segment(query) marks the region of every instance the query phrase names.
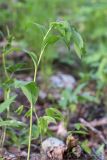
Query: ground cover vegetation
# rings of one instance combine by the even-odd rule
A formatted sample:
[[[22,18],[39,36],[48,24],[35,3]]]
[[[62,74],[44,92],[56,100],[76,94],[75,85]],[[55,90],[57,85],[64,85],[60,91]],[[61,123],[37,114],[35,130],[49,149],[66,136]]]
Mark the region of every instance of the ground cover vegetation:
[[[105,160],[107,156],[107,101],[106,97],[107,93],[107,41],[107,35],[106,31],[107,21],[107,4],[106,0],[81,0],[77,1],[73,0],[56,0],[52,1],[48,0],[0,0],[0,159],[3,160],[55,160]]]

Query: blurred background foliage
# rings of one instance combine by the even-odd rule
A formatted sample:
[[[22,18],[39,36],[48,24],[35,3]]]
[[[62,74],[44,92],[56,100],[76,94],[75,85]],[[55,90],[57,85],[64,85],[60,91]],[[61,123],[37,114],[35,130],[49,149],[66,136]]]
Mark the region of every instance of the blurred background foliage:
[[[67,120],[65,121],[70,121],[71,115],[70,111],[73,113],[77,111],[77,107],[81,107],[77,104],[82,104],[82,106],[93,103],[97,104],[98,108],[102,108],[102,110],[98,112],[93,111],[98,109],[93,104],[89,112],[89,120],[96,113],[99,118],[105,105],[107,109],[107,87],[104,86],[107,85],[107,0],[0,0],[0,78],[0,87],[4,85],[6,89],[12,85],[12,81],[4,81],[3,85],[1,85],[4,74],[2,67],[2,58],[1,53],[3,52],[3,48],[2,43],[5,43],[8,36],[7,31],[9,29],[10,35],[14,37],[13,44],[22,49],[19,52],[24,56],[16,60],[6,57],[6,67],[11,66],[6,69],[14,70],[13,71],[18,69],[19,73],[23,74],[26,73],[21,79],[25,79],[30,80],[33,72],[33,65],[29,58],[24,54],[23,49],[25,49],[28,51],[33,51],[37,56],[40,52],[43,35],[37,24],[40,24],[41,27],[46,27],[46,31],[49,27],[49,23],[55,21],[66,20],[79,31],[82,36],[85,43],[86,51],[81,60],[74,54],[68,53],[68,49],[64,45],[64,43],[60,41],[52,47],[50,46],[45,52],[40,68],[40,77],[38,76],[40,81],[42,90],[47,93],[41,92],[42,97],[47,97],[50,103],[54,104],[55,108],[59,107],[67,111]],[[29,132],[24,129],[18,137],[14,134],[13,130],[9,129],[8,134],[13,138],[12,140],[16,145],[25,144],[28,138],[28,134],[24,139],[24,135]],[[54,75],[53,79],[57,80],[56,88],[52,87],[53,92],[49,95],[52,86],[51,82],[46,79],[51,78],[53,74]],[[77,82],[73,89],[69,89],[69,75],[70,75],[74,78],[72,83],[76,81]],[[63,79],[65,79],[66,86],[64,87],[65,89],[60,88],[61,84],[61,79],[63,83]],[[56,89],[59,85],[60,91],[60,97],[58,94]],[[74,53],[75,52],[71,43],[71,52]],[[19,108],[19,112],[23,108],[22,104]],[[23,101],[22,96],[18,99]],[[57,73],[55,78],[54,70]],[[60,70],[63,73],[61,78]],[[16,58],[17,56],[17,52],[12,52],[15,53]],[[55,94],[57,98],[54,101]],[[29,109],[26,115],[30,113]],[[23,68],[27,70],[19,70]],[[87,108],[83,111],[87,112]],[[17,74],[17,79],[20,79]],[[46,92],[47,88],[50,91]],[[44,81],[46,86],[42,83]],[[59,96],[61,100],[58,101]],[[21,63],[16,63],[19,61]],[[31,71],[29,75],[29,70]],[[0,89],[0,94],[2,91]],[[46,101],[46,106],[48,104]],[[22,138],[24,141],[23,143]],[[43,110],[43,104],[42,107]]]
[[[41,44],[42,35],[40,31],[34,23],[38,23],[43,25],[47,27],[50,22],[58,20],[68,20],[71,24],[77,28],[82,35],[86,44],[87,54],[83,58],[83,63],[79,69],[81,68],[79,75],[82,78],[90,79],[90,77],[94,79],[100,79],[105,83],[107,80],[107,61],[106,63],[107,52],[107,1],[105,0],[52,0],[54,1],[48,0],[0,0],[0,29],[2,33],[6,36],[6,25],[9,29],[11,34],[14,35],[16,41],[24,48],[28,48],[31,50],[35,51],[36,55],[39,52]],[[49,73],[51,73],[52,62],[57,59],[58,61],[63,62],[69,65],[75,65],[78,61],[77,56],[75,61],[76,62],[72,61],[72,54],[63,59],[63,54],[66,54],[67,51],[66,48],[63,48],[61,42],[60,42],[58,46],[55,46],[55,49],[51,48],[51,47],[47,50],[45,58],[43,58],[43,64],[42,68]],[[59,55],[61,51],[62,56]],[[2,35],[0,39],[2,40]]]

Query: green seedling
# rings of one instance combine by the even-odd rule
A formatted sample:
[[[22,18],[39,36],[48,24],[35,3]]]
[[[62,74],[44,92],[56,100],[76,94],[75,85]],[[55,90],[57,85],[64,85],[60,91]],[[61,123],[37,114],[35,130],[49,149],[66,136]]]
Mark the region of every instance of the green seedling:
[[[12,74],[13,73],[9,74],[6,68],[6,55],[4,54],[5,52],[8,53],[8,49],[3,53],[3,62],[6,79],[11,82],[9,86],[9,92],[8,96],[5,97],[5,101],[1,104],[0,108],[2,108],[1,112],[2,112],[7,108],[9,108],[11,103],[15,100],[15,97],[10,98],[11,87],[20,88],[28,100],[30,105],[30,108],[28,113],[27,116],[30,117],[29,137],[28,147],[28,151],[27,160],[30,160],[30,152],[32,136],[33,124],[32,120],[33,114],[35,114],[37,121],[37,127],[36,125],[37,130],[35,131],[37,131],[36,135],[40,136],[42,141],[42,135],[43,135],[48,131],[48,127],[49,123],[56,123],[56,121],[58,121],[63,120],[63,116],[61,114],[58,110],[54,108],[50,108],[46,110],[46,114],[42,117],[38,117],[37,113],[36,112],[35,105],[37,101],[39,92],[38,85],[37,87],[36,81],[38,68],[40,64],[42,57],[46,50],[49,45],[53,45],[55,43],[60,40],[64,41],[64,42],[70,53],[70,47],[72,42],[74,45],[74,47],[79,58],[81,58],[82,54],[84,51],[84,44],[81,35],[77,32],[75,28],[70,25],[67,21],[63,21],[59,22],[51,22],[49,28],[45,34],[43,30],[44,35],[41,46],[39,57],[37,57],[35,53],[27,51],[26,52],[31,58],[33,62],[34,66],[34,74],[33,81],[24,81],[13,79],[15,80],[11,80],[12,78]],[[24,126],[24,124],[20,122],[11,120],[10,123],[7,119],[6,121],[1,123],[1,126],[8,126],[8,125],[13,127],[17,126],[15,124]],[[43,28],[39,25],[36,26]],[[18,111],[19,113],[20,111],[20,107]],[[12,52],[14,50],[13,48]],[[15,72],[15,71],[16,70],[12,71]],[[5,104],[9,103],[8,104],[8,105]],[[14,122],[14,126],[13,124]]]
[[[6,131],[6,126],[9,125],[7,126],[12,126],[16,125],[17,126],[16,122],[17,123],[18,122],[11,120],[9,120],[10,113],[9,109],[11,105],[14,101],[16,97],[17,96],[12,96],[10,95],[11,89],[11,85],[13,82],[11,78],[11,76],[8,71],[7,69],[7,65],[6,56],[14,51],[18,50],[16,49],[18,48],[12,48],[11,45],[13,38],[14,37],[10,36],[8,28],[7,29],[8,37],[7,44],[4,46],[2,54],[3,66],[5,78],[4,76],[4,80],[5,79],[3,84],[2,85],[2,86],[4,90],[4,97],[5,101],[1,104],[0,105],[0,113],[5,112],[3,111],[7,110],[7,114],[6,121],[5,121],[1,119],[0,121],[0,125],[3,129],[3,133],[1,137],[1,142],[0,140],[1,147],[3,147],[5,139]]]
[[[31,105],[30,115],[30,124],[29,137],[28,154],[27,160],[31,159],[30,158],[30,150],[32,135],[32,117],[34,105],[35,104],[37,100],[38,90],[36,86],[35,85],[37,73],[37,70],[40,63],[42,57],[45,51],[48,46],[53,44],[59,40],[63,40],[64,41],[66,45],[70,52],[70,46],[73,41],[74,45],[74,46],[76,50],[79,57],[81,57],[82,53],[84,49],[84,44],[82,39],[80,35],[69,23],[65,21],[60,21],[62,22],[52,22],[48,30],[45,34],[43,38],[40,54],[38,60],[34,53],[30,52],[28,52],[29,55],[33,61],[34,65],[34,78],[33,82],[29,82],[29,84],[23,85],[25,86],[21,87],[22,89],[22,90],[28,99]],[[47,116],[45,116],[38,118],[38,117],[35,111],[35,114],[37,119],[37,123],[40,134],[41,135],[45,132],[47,131],[48,125],[51,122],[56,124],[55,119],[57,119],[57,116],[56,118],[54,117],[55,113],[57,113],[59,118],[59,120],[61,120],[60,113],[59,115],[58,111],[53,108],[51,110],[47,110],[46,112]],[[53,34],[53,31],[56,31],[57,33],[58,34]],[[39,29],[44,28],[39,25],[37,25],[41,28]],[[35,94],[36,96],[36,100],[35,98],[33,100],[33,97],[35,97]]]
[[[81,103],[82,104],[89,102],[99,103],[97,102],[99,102],[97,96],[90,95],[92,94],[88,91],[89,92],[85,91],[84,90],[84,89],[87,85],[87,83],[81,83],[74,89],[70,89],[68,88],[63,90],[61,94],[61,97],[59,101],[59,106],[60,106],[64,109],[66,109],[69,105],[69,107],[71,110],[72,111],[74,110],[75,112],[77,104]]]

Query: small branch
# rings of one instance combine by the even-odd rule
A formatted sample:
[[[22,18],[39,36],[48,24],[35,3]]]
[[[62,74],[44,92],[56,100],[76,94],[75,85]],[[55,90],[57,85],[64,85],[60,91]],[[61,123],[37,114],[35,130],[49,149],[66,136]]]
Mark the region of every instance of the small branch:
[[[91,126],[95,127],[98,126],[107,125],[107,117],[103,117],[105,118],[102,118],[98,120],[96,120],[96,119],[90,122]]]
[[[91,125],[92,124],[88,122],[82,118],[80,118],[80,122],[85,126],[88,128],[93,132],[98,135],[98,136],[103,142],[103,143],[107,145],[107,141],[106,140],[102,134],[101,131],[98,130]]]

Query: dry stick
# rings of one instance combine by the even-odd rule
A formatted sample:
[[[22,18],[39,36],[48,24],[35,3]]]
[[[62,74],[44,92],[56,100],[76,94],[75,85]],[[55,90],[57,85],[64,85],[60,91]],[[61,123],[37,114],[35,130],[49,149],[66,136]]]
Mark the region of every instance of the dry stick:
[[[95,127],[98,126],[107,125],[107,117],[103,117],[105,118],[102,118],[98,120],[96,120],[96,119],[90,122],[91,126]]]
[[[103,143],[107,145],[107,141],[106,140],[102,134],[101,131],[100,131],[95,128],[88,122],[82,118],[79,119],[82,124],[88,128],[93,132],[99,136],[99,137],[103,142]]]

